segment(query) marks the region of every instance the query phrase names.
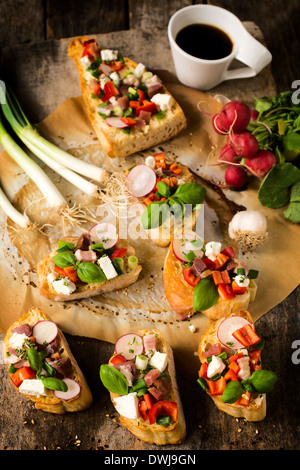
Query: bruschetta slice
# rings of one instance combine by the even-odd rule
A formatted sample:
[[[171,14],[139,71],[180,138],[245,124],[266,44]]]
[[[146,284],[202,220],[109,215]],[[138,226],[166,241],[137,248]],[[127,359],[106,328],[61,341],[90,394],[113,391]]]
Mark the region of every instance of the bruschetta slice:
[[[266,394],[272,390],[277,380],[277,376],[274,372],[262,369],[261,358],[261,353],[264,346],[264,341],[256,332],[250,313],[246,310],[241,310],[237,313],[234,313],[218,320],[211,324],[200,340],[198,354],[201,364],[198,381],[202,389],[212,398],[218,409],[236,418],[244,418],[249,421],[262,421],[266,415]]]
[[[109,157],[124,157],[156,145],[173,137],[186,127],[187,123],[183,110],[174,98],[167,90],[158,76],[146,70],[145,66],[121,55],[120,51],[99,47],[95,39],[87,37],[75,37],[69,44],[68,54],[74,61],[77,67],[82,95],[86,106],[89,118],[101,145]]]
[[[246,308],[255,299],[257,286],[254,279],[259,275],[257,270],[248,270],[236,257],[232,247],[223,248],[221,242],[210,242],[206,243],[193,231],[186,231],[175,235],[169,247],[164,264],[163,275],[164,291],[170,307],[177,313],[178,319],[185,320],[196,312],[201,312],[212,320],[216,320],[229,314]]]
[[[130,333],[122,336],[115,342],[115,353],[110,359],[108,364],[102,364],[100,368],[100,377],[103,384],[109,391],[113,405],[120,416],[120,423],[141,440],[153,444],[161,445],[181,443],[185,439],[186,429],[184,414],[177,384],[175,367],[172,350],[157,329],[153,330],[139,330],[137,334]]]
[[[169,245],[174,235],[174,231],[183,226],[187,229],[191,229],[195,226],[199,212],[200,205],[203,203],[206,192],[205,188],[195,182],[194,176],[186,166],[168,159],[163,151],[157,154],[147,156],[144,163],[131,166],[125,171],[126,177],[125,183],[127,191],[141,203],[144,205],[145,209],[141,217],[141,222],[143,227],[147,232],[149,236],[156,245],[161,247],[165,247]]]
[[[48,256],[39,262],[37,266],[37,277],[41,295],[55,301],[67,301],[76,299],[87,298],[107,292],[115,291],[128,286],[137,280],[142,268],[138,263],[138,259],[135,254],[135,250],[124,240],[119,239],[115,226],[108,223],[99,223],[92,227],[90,231],[85,233],[80,238],[70,237],[65,237],[58,241],[57,248],[51,252]]]
[[[3,340],[3,354],[4,360],[8,367],[8,372],[12,383],[21,394],[32,400],[35,404],[35,408],[54,414],[64,414],[68,412],[75,412],[89,408],[92,403],[92,395],[84,376],[71,352],[65,337],[59,328],[38,307],[33,307],[9,327]]]

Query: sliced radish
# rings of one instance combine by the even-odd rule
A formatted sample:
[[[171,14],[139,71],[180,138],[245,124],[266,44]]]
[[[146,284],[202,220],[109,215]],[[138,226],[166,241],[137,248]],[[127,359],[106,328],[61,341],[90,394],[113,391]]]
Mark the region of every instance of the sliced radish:
[[[223,345],[232,349],[238,349],[245,347],[231,335],[236,330],[241,328],[247,324],[252,324],[248,320],[242,317],[237,316],[233,316],[223,320],[219,326],[217,333],[218,339]]]
[[[69,400],[74,398],[79,395],[79,394],[81,390],[81,386],[74,380],[69,378],[65,378],[61,380],[67,384],[68,390],[65,392],[54,390],[54,395],[58,398],[64,400]]]
[[[109,117],[105,119],[105,121],[110,127],[121,128],[127,128],[128,126],[121,118],[113,116],[114,117]]]
[[[196,233],[192,231],[188,232],[185,232],[179,236],[177,234],[174,238],[172,242],[172,248],[174,256],[181,262],[187,261],[184,255],[192,251],[193,251],[196,257],[202,258],[204,254],[202,250],[204,244],[204,240]]]
[[[104,63],[103,62],[100,66],[101,71],[106,75],[108,76],[109,74],[113,72],[113,69],[108,65]]]
[[[58,329],[57,325],[53,322],[49,320],[41,320],[34,325],[32,332],[32,334],[38,344],[43,345],[51,343],[56,337],[58,333]]]
[[[120,354],[124,356],[126,360],[134,359],[135,356],[142,354],[144,349],[143,342],[142,338],[138,335],[134,334],[125,334],[118,339],[115,344],[115,353]]]
[[[103,244],[103,248],[106,249],[112,248],[117,242],[119,237],[118,234],[117,229],[114,225],[107,222],[103,222],[95,225],[89,231],[91,238],[94,243],[99,243]]]
[[[128,174],[126,180],[126,186],[128,190],[133,196],[138,197],[142,197],[148,194],[153,191],[156,185],[157,181],[156,173],[153,169],[148,166],[144,164],[140,164],[131,169]]]

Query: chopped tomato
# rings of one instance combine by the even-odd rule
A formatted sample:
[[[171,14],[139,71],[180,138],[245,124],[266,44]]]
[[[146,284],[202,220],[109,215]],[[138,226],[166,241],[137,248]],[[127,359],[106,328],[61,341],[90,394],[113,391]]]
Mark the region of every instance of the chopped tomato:
[[[235,362],[240,358],[244,356],[243,352],[239,353],[233,355],[229,357],[229,362]]]
[[[148,419],[148,415],[149,411],[146,404],[145,400],[141,400],[139,403],[139,412],[143,420],[147,421]]]
[[[65,267],[64,269],[65,275],[71,279],[71,281],[75,283],[79,281],[79,276],[78,278],[77,270],[75,270],[74,266],[69,266],[71,267]]]
[[[235,294],[233,292],[231,288],[228,284],[222,283],[218,285],[218,291],[220,296],[223,300],[227,300],[235,298]]]
[[[226,385],[226,381],[223,375],[220,379],[214,381],[210,380],[207,381],[208,386],[209,388],[209,392],[211,396],[222,395],[225,389]]]
[[[254,345],[261,341],[261,338],[256,334],[254,330],[250,324],[246,324],[246,325],[239,329],[234,331],[232,334],[234,337],[236,339],[242,344],[247,347],[250,346]]]
[[[155,403],[149,411],[149,418],[150,424],[155,424],[157,416],[166,415],[171,417],[173,421],[177,421],[178,417],[178,414],[177,403],[172,401],[164,400],[162,400]]]
[[[120,354],[117,354],[111,358],[110,361],[111,364],[116,364],[126,362],[126,360],[124,356]]]
[[[114,84],[113,81],[109,81],[104,84],[104,94],[101,99],[104,102],[108,101],[111,97],[116,96],[117,96],[120,94],[118,90]]]
[[[64,268],[61,268],[57,266],[56,265],[54,269],[55,271],[56,272],[64,277],[65,275]]]
[[[234,293],[234,294],[238,295],[242,295],[246,293],[247,289],[247,287],[243,287],[239,286],[235,280],[233,280],[231,286]]]
[[[126,255],[127,251],[127,248],[122,248],[118,249],[115,249],[113,253],[111,254],[110,259],[113,259],[117,257],[118,258],[122,258]]]
[[[219,253],[217,257],[214,262],[215,264],[215,269],[219,269],[223,268],[229,259],[229,256],[226,255],[222,253]]]
[[[251,393],[248,391],[245,392],[244,391],[241,397],[236,403],[238,405],[245,406],[249,406],[251,398]]]
[[[228,366],[228,367],[231,371],[232,369],[234,373],[237,374],[239,372],[240,368],[237,363],[236,361],[232,361]]]
[[[148,101],[144,100],[142,105],[141,105],[137,108],[136,109],[136,115],[139,116],[139,115],[142,110],[147,111],[151,113],[151,115],[156,114],[158,111],[156,104],[153,102]]]
[[[232,247],[228,247],[224,249],[220,252],[223,254],[229,257],[229,258],[233,258],[235,257],[235,253]]]
[[[15,386],[18,388],[24,380],[28,379],[32,379],[36,378],[36,371],[34,371],[31,367],[25,366],[13,373],[10,377]]]
[[[226,381],[239,381],[237,374],[231,369],[229,369],[227,373],[226,373],[224,377]]]
[[[199,373],[199,376],[202,377],[207,380],[208,378],[207,376],[208,362],[207,363],[206,361],[202,363]]]
[[[196,277],[191,271],[191,268],[189,267],[187,268],[183,268],[183,275],[184,279],[190,286],[195,287],[197,287],[196,286],[200,280],[200,277]]]
[[[124,66],[125,64],[115,60],[114,63],[110,64],[109,65],[113,71],[117,71],[121,70]]]
[[[144,399],[146,403],[148,411],[149,410],[152,408],[152,403],[150,395],[147,392],[144,396]]]
[[[137,124],[137,120],[129,117],[122,117],[121,120],[128,126],[133,126]]]
[[[250,363],[253,365],[257,365],[260,359],[261,355],[261,349],[254,349],[248,353],[250,359]]]
[[[205,264],[208,269],[213,270],[217,267],[216,266],[214,262],[215,261],[213,261],[208,258],[205,258],[201,260],[205,263]]]

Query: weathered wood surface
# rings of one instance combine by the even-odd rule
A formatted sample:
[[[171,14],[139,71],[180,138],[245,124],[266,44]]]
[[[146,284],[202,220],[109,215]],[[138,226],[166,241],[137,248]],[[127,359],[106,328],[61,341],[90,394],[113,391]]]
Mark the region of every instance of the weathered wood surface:
[[[161,44],[154,44],[162,51],[166,51],[167,44],[164,32],[170,17],[177,9],[193,3],[185,0],[181,1],[97,1],[91,10],[89,2],[55,1],[8,1],[0,0],[0,44],[3,55],[2,70],[18,87],[23,86],[22,101],[34,120],[39,120],[54,109],[63,99],[68,97],[68,89],[58,87],[51,101],[45,87],[52,62],[57,63],[61,57],[61,48],[65,48],[65,42],[57,39],[84,34],[107,34],[110,41],[107,47],[118,47],[118,31],[126,31],[129,37],[137,32],[146,44],[151,36],[149,31],[159,30],[157,37],[165,37]],[[285,300],[257,322],[257,329],[266,339],[267,347],[263,357],[264,367],[275,370],[279,376],[279,383],[268,398],[268,410],[266,419],[260,423],[252,423],[236,420],[216,410],[211,400],[200,392],[197,384],[178,378],[187,424],[187,440],[181,445],[175,447],[179,450],[223,450],[227,449],[242,450],[299,450],[299,365],[292,363],[293,342],[300,339],[299,312],[300,289],[298,288]],[[90,410],[62,417],[45,414],[34,409],[32,403],[13,393],[4,365],[0,365],[0,449],[30,450],[35,449],[153,449],[157,448],[140,442],[118,424],[118,418],[111,405],[108,394],[101,384],[99,377],[99,364],[108,360],[112,351],[112,345],[91,339],[68,336],[67,339],[91,387],[94,398],[94,405]],[[299,63],[299,29],[296,22],[299,17],[299,2],[278,0],[250,1],[222,0],[211,2],[227,8],[239,16],[241,20],[253,22],[262,30],[267,45],[273,55],[271,68],[279,92],[288,89],[293,81],[300,78]],[[148,63],[147,58],[149,51],[144,45],[141,49],[137,44],[131,54]],[[151,58],[156,57],[157,61],[152,64],[153,68],[164,68],[160,56],[151,51]],[[259,91],[270,90],[273,80],[269,72],[265,85]],[[246,91],[242,83],[235,87],[235,93],[241,97]],[[64,71],[77,81],[75,70],[71,66]],[[48,67],[44,64],[46,56],[49,62]],[[41,97],[42,89],[46,94]],[[166,450],[175,448],[170,445]]]

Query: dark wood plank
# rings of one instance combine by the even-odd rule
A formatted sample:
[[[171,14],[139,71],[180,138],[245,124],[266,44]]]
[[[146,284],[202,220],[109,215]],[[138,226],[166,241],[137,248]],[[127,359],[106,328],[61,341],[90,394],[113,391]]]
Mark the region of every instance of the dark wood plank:
[[[165,0],[162,7],[162,0],[152,0],[151,2],[144,0],[139,1],[133,0],[129,0],[129,13],[130,11],[129,22],[130,28],[137,29],[165,28],[166,28],[170,18],[175,12],[184,7],[192,4],[193,2],[189,0]],[[197,2],[201,4],[206,2]]]

